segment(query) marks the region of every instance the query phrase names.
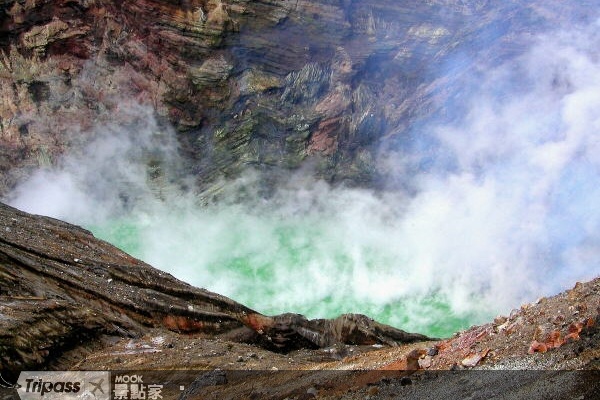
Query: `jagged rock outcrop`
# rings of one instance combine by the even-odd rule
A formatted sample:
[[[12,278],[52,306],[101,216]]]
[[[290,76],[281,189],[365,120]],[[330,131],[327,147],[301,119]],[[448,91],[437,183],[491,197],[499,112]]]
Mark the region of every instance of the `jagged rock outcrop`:
[[[304,348],[321,348],[338,343],[394,345],[398,343],[426,340],[425,336],[406,332],[376,322],[362,315],[345,315],[333,320],[309,320],[298,314],[287,314],[271,317],[265,316],[221,295],[193,287],[130,256],[107,243],[97,239],[86,230],[51,218],[31,215],[0,203],[0,321],[0,370],[34,369],[44,366],[65,351],[94,341],[105,335],[128,337],[140,336],[151,327],[160,327],[185,334],[200,333],[254,343],[271,350],[283,352]]]
[[[382,140],[403,136],[415,122],[437,109],[444,109],[446,101],[462,90],[460,77],[503,60],[530,38],[534,27],[558,25],[563,19],[584,18],[576,13],[583,8],[556,1],[469,2],[445,0],[422,2],[330,0],[307,1],[187,0],[149,0],[130,2],[108,0],[30,1],[2,0],[0,8],[0,193],[4,193],[29,170],[57,162],[59,155],[89,139],[91,127],[109,120],[119,123],[120,111],[132,103],[148,104],[165,121],[176,127],[181,148],[189,162],[185,168],[206,188],[218,178],[234,176],[249,165],[263,170],[296,168],[307,159],[314,159],[318,175],[333,181],[368,182],[387,171],[375,162]]]

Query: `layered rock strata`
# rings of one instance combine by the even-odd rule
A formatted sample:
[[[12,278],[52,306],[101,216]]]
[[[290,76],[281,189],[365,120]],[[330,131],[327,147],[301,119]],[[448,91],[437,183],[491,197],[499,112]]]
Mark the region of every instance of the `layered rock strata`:
[[[317,174],[329,181],[371,185],[389,172],[376,161],[386,142],[405,138],[418,121],[435,112],[450,114],[452,99],[467,90],[461,79],[519,52],[537,30],[584,18],[585,4],[570,5],[557,1],[464,2],[443,0],[423,2],[375,1],[344,1],[150,0],[131,2],[104,0],[2,0],[0,10],[0,193],[4,193],[33,169],[58,163],[61,155],[81,146],[107,121],[129,125],[128,114],[120,111],[140,103],[152,108],[163,123],[174,126],[186,161],[184,168],[205,190],[220,178],[234,177],[248,167],[269,171],[294,169],[310,158]]]

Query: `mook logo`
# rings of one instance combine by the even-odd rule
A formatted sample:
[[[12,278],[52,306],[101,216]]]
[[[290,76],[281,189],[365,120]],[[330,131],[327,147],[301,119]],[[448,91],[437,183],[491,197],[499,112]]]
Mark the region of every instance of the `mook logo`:
[[[22,400],[39,399],[65,399],[110,400],[110,372],[106,371],[22,371],[17,382],[17,392]]]
[[[133,374],[115,374],[114,377],[113,400],[159,400],[163,398],[162,392],[163,388],[162,384],[145,383],[143,375]]]

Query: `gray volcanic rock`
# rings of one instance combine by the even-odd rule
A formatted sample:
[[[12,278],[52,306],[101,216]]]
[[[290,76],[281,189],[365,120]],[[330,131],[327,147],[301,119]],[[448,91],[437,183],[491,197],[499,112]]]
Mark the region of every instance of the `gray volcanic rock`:
[[[558,1],[469,2],[445,0],[422,2],[376,1],[344,1],[148,0],[124,3],[110,0],[43,1],[29,2],[3,0],[0,5],[0,193],[6,193],[27,171],[56,163],[62,154],[89,142],[93,126],[106,122],[129,123],[118,111],[135,102],[151,106],[164,122],[174,125],[187,162],[185,172],[193,174],[204,189],[222,177],[234,177],[248,165],[263,170],[292,169],[311,158],[317,174],[330,181],[364,184],[385,173],[374,161],[383,142],[403,138],[413,125],[436,110],[444,110],[446,102],[462,90],[461,78],[518,53],[537,30],[586,17],[581,14],[593,1],[568,4]]]

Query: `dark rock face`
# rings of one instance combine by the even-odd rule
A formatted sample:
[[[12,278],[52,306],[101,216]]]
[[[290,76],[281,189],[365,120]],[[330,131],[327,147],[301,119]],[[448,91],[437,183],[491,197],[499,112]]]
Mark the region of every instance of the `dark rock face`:
[[[375,162],[382,140],[404,136],[413,124],[433,111],[443,109],[445,102],[461,90],[459,76],[498,62],[516,52],[537,28],[579,18],[575,10],[585,10],[585,4],[566,5],[558,1],[463,2],[444,0],[424,2],[376,1],[341,1],[151,0],[131,2],[102,0],[48,1],[27,2],[4,0],[0,2],[0,192],[5,192],[28,170],[56,162],[61,154],[89,139],[92,126],[109,120],[128,124],[128,119],[118,112],[132,103],[149,104],[164,121],[175,125],[181,147],[188,159],[187,170],[206,188],[219,177],[232,177],[248,166],[266,170],[295,168],[308,159],[314,159],[317,174],[331,181],[366,183],[382,173]]]
[[[0,369],[13,371],[43,367],[65,351],[100,340],[101,336],[137,337],[150,327],[159,327],[184,334],[197,333],[238,339],[254,343],[271,350],[282,352],[305,348],[321,348],[337,343],[394,345],[398,343],[426,340],[425,336],[406,332],[380,324],[362,315],[345,315],[333,320],[308,320],[301,315],[287,314],[271,317],[262,315],[223,296],[188,285],[133,258],[107,243],[94,238],[88,231],[51,218],[31,215],[0,204],[0,332]]]
[[[192,288],[164,273],[157,271],[106,243],[97,240],[87,231],[52,219],[24,214],[3,205],[0,211],[2,230],[0,237],[1,259],[0,298],[2,313],[2,336],[0,347],[3,368],[31,367],[42,364],[66,348],[79,345],[80,341],[97,337],[102,334],[138,335],[145,326],[163,325],[169,329],[184,332],[201,330],[215,333],[243,326],[233,315],[252,312],[246,308],[226,298],[203,290]]]

